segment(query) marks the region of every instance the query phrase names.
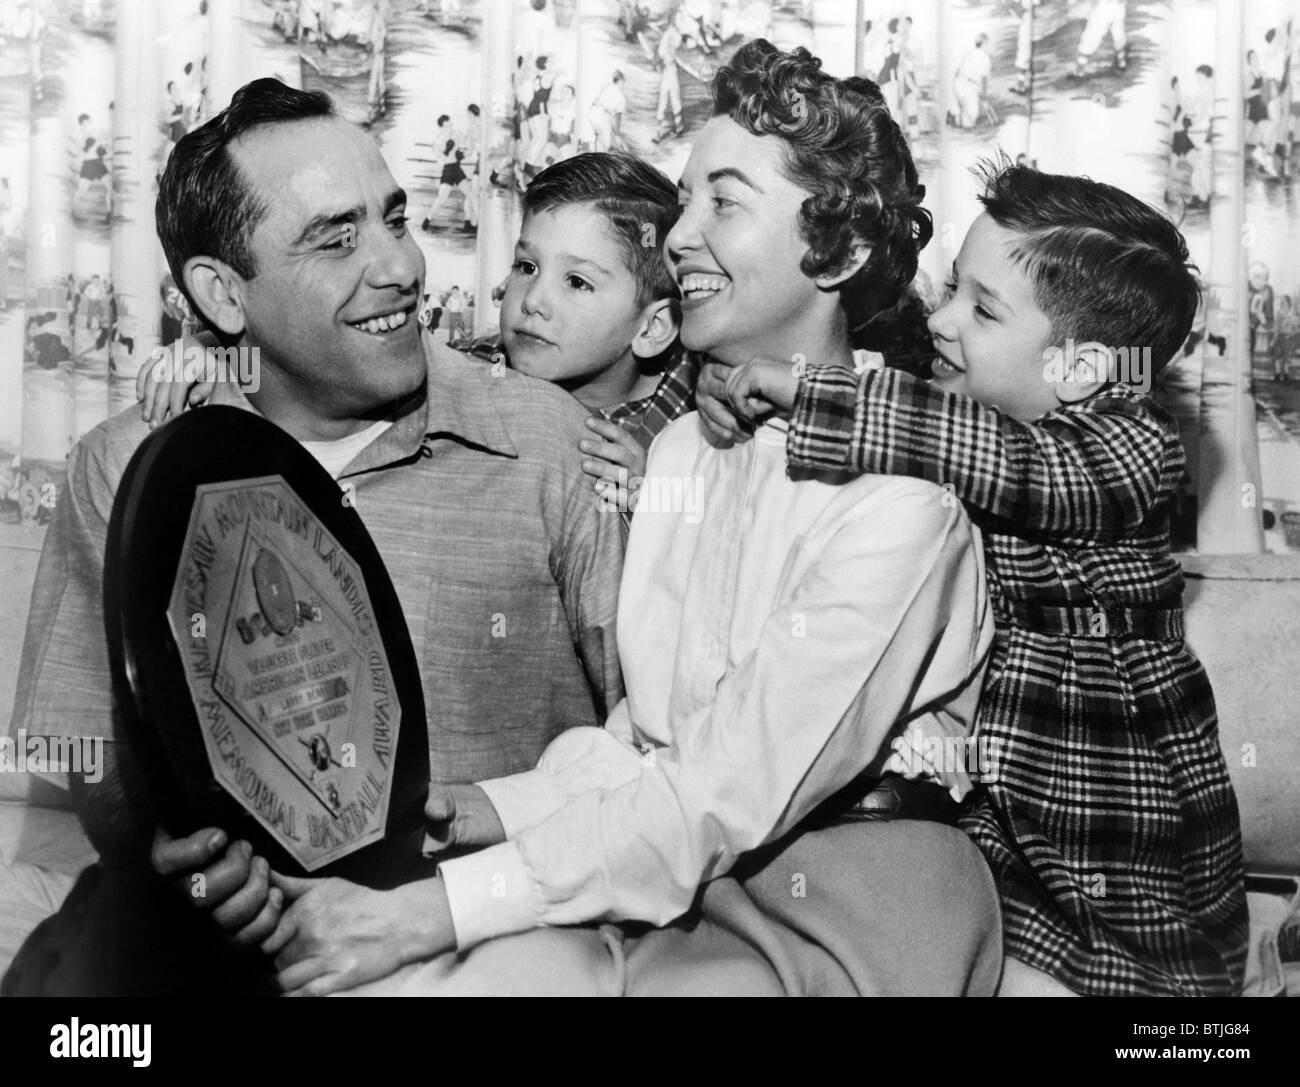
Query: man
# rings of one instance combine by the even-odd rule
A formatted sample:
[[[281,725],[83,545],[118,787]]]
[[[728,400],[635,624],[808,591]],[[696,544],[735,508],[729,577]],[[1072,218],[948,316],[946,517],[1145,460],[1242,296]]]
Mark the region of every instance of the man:
[[[447,784],[531,768],[549,741],[570,725],[598,725],[623,693],[614,638],[617,587],[623,552],[623,519],[605,515],[571,451],[586,433],[583,410],[560,389],[435,348],[415,320],[424,282],[424,259],[406,227],[405,202],[371,137],[334,115],[329,99],[262,78],[237,91],[228,110],[180,141],[161,180],[157,225],[170,266],[192,307],[225,344],[257,351],[261,379],[256,392],[223,385],[212,400],[259,412],[298,439],[347,488],[394,581],[424,680],[432,779]],[[264,860],[210,828],[176,842],[155,831],[145,788],[114,718],[101,600],[104,547],[114,492],[132,453],[149,432],[135,407],[91,430],[74,448],[36,578],[12,727],[32,735],[93,736],[107,741],[101,785],[72,781],[73,799],[101,859],[15,964],[5,991],[165,993],[243,991],[266,970],[260,954],[236,964],[218,929],[251,947],[273,930],[281,906]],[[149,872],[150,862],[217,922],[195,927],[189,906]]]

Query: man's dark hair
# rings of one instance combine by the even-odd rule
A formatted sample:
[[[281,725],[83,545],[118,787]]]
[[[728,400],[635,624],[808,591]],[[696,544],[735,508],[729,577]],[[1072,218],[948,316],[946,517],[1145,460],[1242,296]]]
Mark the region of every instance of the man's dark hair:
[[[182,272],[188,259],[203,254],[223,261],[243,277],[251,278],[257,273],[251,247],[251,236],[268,211],[265,201],[251,192],[228,148],[234,140],[262,126],[335,116],[334,105],[325,93],[296,90],[273,78],[260,78],[235,91],[229,107],[180,139],[174,148],[161,177],[155,211],[157,230],[172,276],[196,314],[203,313],[189,294]]]
[[[611,152],[585,152],[556,163],[539,173],[523,195],[525,215],[571,205],[588,205],[605,217],[616,240],[624,250],[628,267],[636,278],[638,307],[663,298],[677,299],[677,287],[663,259],[664,240],[680,214],[677,189],[662,172],[631,153]]]
[[[1156,373],[1172,359],[1190,333],[1200,297],[1200,286],[1182,234],[1165,215],[1123,190],[1084,177],[1050,174],[1000,161],[983,163],[979,170],[986,187],[980,202],[997,225],[1021,235],[1012,252],[1032,281],[1037,304],[1052,321],[1053,341],[1097,342],[1110,347],[1149,348]]]

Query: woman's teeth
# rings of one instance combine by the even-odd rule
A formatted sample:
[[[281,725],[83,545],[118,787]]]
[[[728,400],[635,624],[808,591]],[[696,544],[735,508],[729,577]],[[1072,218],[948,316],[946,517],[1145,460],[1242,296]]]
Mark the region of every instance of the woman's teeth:
[[[680,288],[683,296],[712,294],[722,290],[728,285],[729,280],[724,276],[699,274],[686,275],[680,282]]]
[[[351,323],[351,327],[372,334],[378,334],[395,330],[402,327],[408,319],[408,311],[400,311],[395,313],[369,319],[363,322]]]

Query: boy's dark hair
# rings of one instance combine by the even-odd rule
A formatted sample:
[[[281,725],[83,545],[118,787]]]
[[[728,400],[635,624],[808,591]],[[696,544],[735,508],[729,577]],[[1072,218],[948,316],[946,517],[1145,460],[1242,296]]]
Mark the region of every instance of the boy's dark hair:
[[[996,224],[1024,236],[1012,251],[1033,282],[1036,302],[1052,321],[1053,341],[1098,342],[1110,347],[1149,347],[1156,373],[1172,359],[1190,333],[1200,297],[1200,286],[1182,234],[1166,216],[1133,196],[1113,186],[1082,177],[1050,174],[1003,162],[983,163],[979,169],[986,187],[980,201]]]
[[[230,144],[241,135],[267,125],[335,116],[333,104],[325,93],[296,90],[273,78],[258,78],[235,91],[228,108],[180,139],[173,150],[161,177],[155,208],[156,227],[172,276],[196,314],[202,313],[190,295],[182,273],[187,260],[199,254],[219,258],[246,279],[257,274],[251,248],[251,236],[268,211],[264,201],[253,195],[230,153]]]
[[[676,186],[660,171],[631,153],[610,151],[582,153],[558,162],[539,173],[526,190],[522,201],[525,215],[571,205],[587,205],[604,215],[627,258],[627,264],[636,279],[638,307],[660,299],[678,297],[676,284],[663,259],[664,240],[678,218],[679,204]]]
[[[787,54],[761,38],[740,47],[729,64],[718,71],[713,80],[714,115],[725,115],[755,135],[780,137],[789,179],[812,194],[803,203],[800,214],[801,234],[810,247],[800,266],[810,278],[840,269],[849,262],[855,243],[871,247],[870,258],[838,291],[854,333],[895,302],[916,273],[919,251],[932,237],[931,214],[920,206],[924,193],[905,139],[889,112],[878,86],[864,77],[837,79],[821,71],[821,61],[800,46]]]

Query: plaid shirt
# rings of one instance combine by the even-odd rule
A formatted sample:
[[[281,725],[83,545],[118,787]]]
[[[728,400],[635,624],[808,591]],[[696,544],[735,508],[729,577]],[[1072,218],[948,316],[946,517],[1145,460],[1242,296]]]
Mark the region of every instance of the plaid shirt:
[[[1181,569],[1169,552],[1168,506],[1183,474],[1184,455],[1174,422],[1148,399],[1121,385],[1026,424],[894,369],[855,375],[838,367],[807,373],[793,411],[787,449],[791,475],[843,478],[861,473],[907,474],[933,481],[962,502],[982,531],[998,631],[977,725],[985,787],[963,822],[990,862],[1002,895],[1007,953],[1085,994],[1233,994],[1243,981],[1247,931],[1238,812],[1219,742],[1213,695],[1203,668],[1183,643]]]
[[[695,409],[695,387],[701,364],[699,356],[685,350],[678,341],[673,348],[673,355],[654,392],[646,397],[605,408],[600,413],[604,418],[618,423],[647,449],[655,437],[673,421]],[[460,350],[486,361],[508,363],[500,334],[478,338]]]

